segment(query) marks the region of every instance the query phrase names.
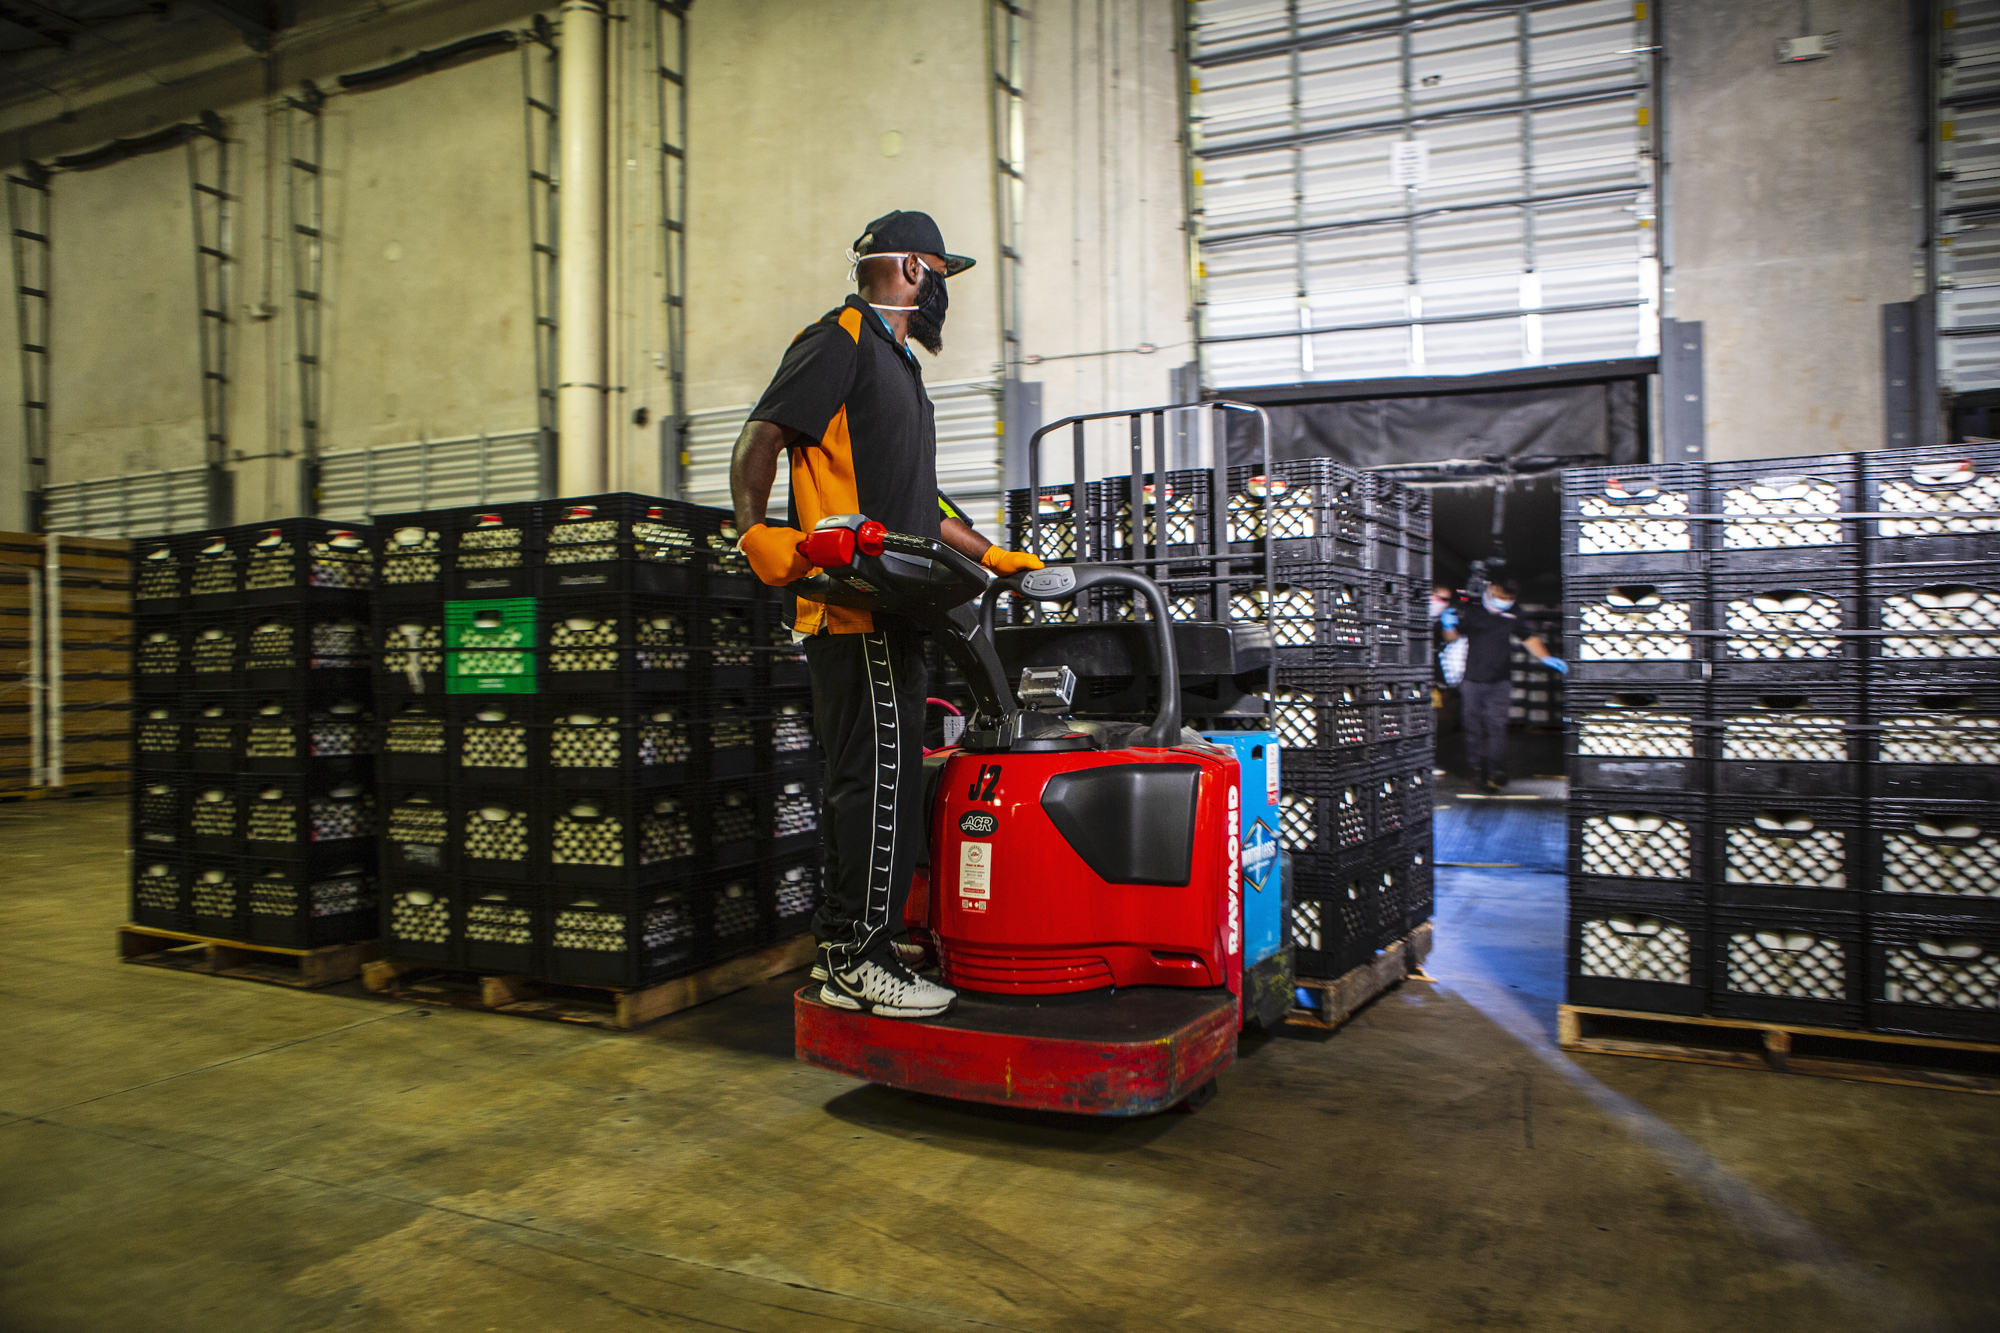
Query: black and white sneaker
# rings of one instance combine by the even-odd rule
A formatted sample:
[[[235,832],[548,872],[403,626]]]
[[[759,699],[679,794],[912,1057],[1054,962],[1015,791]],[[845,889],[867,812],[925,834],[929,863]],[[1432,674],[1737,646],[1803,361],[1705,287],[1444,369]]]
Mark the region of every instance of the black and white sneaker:
[[[830,975],[829,956],[829,947],[824,944],[819,944],[816,949],[815,960],[810,973],[810,980],[816,982],[825,982]]]
[[[892,954],[888,958],[855,961],[832,968],[819,996],[824,1004],[847,1010],[865,1010],[876,1016],[891,1018],[927,1018],[945,1013],[957,999],[956,992],[917,975]]]
[[[892,946],[898,958],[913,968],[925,958],[924,948],[907,940],[897,940]],[[818,945],[809,980],[820,982],[828,980],[830,973],[828,945]]]

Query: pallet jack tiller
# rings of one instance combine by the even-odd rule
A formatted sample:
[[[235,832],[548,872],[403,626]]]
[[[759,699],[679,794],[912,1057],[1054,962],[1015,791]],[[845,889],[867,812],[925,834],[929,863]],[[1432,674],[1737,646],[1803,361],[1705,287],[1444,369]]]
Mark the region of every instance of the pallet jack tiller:
[[[792,589],[815,600],[902,618],[933,635],[970,685],[976,709],[956,747],[925,758],[928,843],[906,910],[912,938],[927,944],[959,1003],[934,1020],[889,1019],[823,1005],[815,982],[795,995],[795,1047],[801,1061],[871,1082],[971,1101],[1102,1115],[1139,1115],[1207,1100],[1219,1072],[1232,1062],[1246,1014],[1275,1021],[1290,996],[1289,954],[1271,948],[1253,970],[1246,1009],[1245,926],[1275,938],[1281,916],[1279,876],[1265,874],[1246,895],[1242,816],[1245,799],[1265,802],[1263,746],[1251,794],[1235,747],[1183,729],[1181,649],[1223,658],[1225,672],[1270,643],[1261,627],[1172,624],[1161,588],[1138,571],[1104,564],[1064,564],[997,580],[942,542],[896,533],[857,515],[824,518],[800,547],[818,571]],[[1150,622],[994,625],[1002,593],[1055,604],[1111,588],[1129,590],[1150,610]],[[1075,684],[1096,674],[1149,676],[1158,704],[1149,722],[1076,717]],[[1008,685],[1003,656],[1046,663],[1068,642],[1083,669],[1028,666],[1019,699]],[[1274,840],[1253,859],[1276,863]]]

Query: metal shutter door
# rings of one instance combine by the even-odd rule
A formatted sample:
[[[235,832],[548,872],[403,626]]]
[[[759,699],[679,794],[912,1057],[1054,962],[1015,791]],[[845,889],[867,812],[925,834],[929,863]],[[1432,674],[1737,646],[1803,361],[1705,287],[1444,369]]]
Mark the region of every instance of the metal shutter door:
[[[1195,226],[1201,261],[1200,332],[1205,381],[1220,386],[1484,372],[1526,366],[1657,354],[1658,273],[1654,246],[1650,28],[1629,0],[1526,3],[1499,10],[1361,0],[1199,0],[1193,11]],[[1397,185],[1390,174],[1393,146],[1419,145],[1428,172],[1420,184]]]
[[[1937,86],[1937,316],[1939,339],[1939,373],[1944,387],[1957,392],[2000,388],[2000,0],[1963,0],[1936,9],[1955,10],[1951,26],[1935,23],[1942,49]]]
[[[323,517],[358,521],[374,515],[533,499],[543,496],[540,431],[533,430],[398,443],[353,450],[328,451],[322,455],[320,512]]]

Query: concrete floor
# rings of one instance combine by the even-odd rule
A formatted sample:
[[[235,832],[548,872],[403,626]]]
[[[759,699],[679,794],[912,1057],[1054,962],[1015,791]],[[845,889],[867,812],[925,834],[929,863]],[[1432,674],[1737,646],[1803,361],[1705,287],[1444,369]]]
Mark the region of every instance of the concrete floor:
[[[923,1100],[811,1071],[791,1060],[787,982],[778,982],[626,1034],[123,966],[110,948],[124,905],[123,808],[112,800],[0,805],[0,1331],[363,1330],[1093,1330],[1757,1330],[1990,1329],[2000,1325],[2000,1099],[1629,1059],[1561,1056],[1549,1043],[1560,980],[1561,879],[1543,874],[1444,872],[1432,982],[1411,981],[1330,1037],[1289,1034],[1251,1042],[1206,1111],[1129,1123],[1087,1123]]]

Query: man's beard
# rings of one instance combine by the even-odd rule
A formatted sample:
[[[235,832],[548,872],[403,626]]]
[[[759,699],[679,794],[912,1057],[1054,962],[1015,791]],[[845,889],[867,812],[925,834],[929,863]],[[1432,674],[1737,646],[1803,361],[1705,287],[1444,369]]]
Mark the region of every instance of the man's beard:
[[[907,335],[934,356],[940,354],[942,349],[942,325],[945,321],[948,302],[944,279],[933,270],[926,269],[925,275],[919,287],[915,310],[910,312],[906,327]]]

